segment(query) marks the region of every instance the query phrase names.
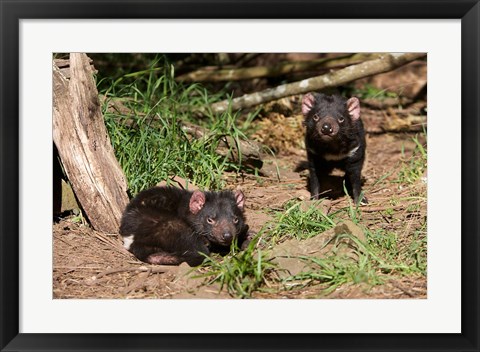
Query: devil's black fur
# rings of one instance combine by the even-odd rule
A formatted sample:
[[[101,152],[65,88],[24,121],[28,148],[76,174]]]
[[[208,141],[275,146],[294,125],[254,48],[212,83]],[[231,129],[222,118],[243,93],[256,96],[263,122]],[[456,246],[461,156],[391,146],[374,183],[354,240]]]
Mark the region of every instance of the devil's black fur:
[[[327,95],[319,93],[310,93],[304,96],[302,103],[302,111],[304,115],[304,124],[306,128],[305,142],[307,151],[309,174],[309,188],[313,199],[318,199],[320,192],[320,176],[329,174],[334,167],[345,171],[345,180],[348,191],[353,193],[354,200],[357,204],[361,201],[366,202],[366,198],[360,199],[361,191],[361,173],[365,157],[366,142],[363,124],[360,118],[360,104],[357,98],[347,99],[339,95]]]
[[[234,192],[230,191],[210,192],[191,191],[170,187],[153,187],[138,194],[130,203],[125,210],[121,221],[120,232],[124,239],[125,246],[140,260],[155,264],[170,264],[175,265],[185,262],[192,266],[200,264],[205,257],[199,253],[209,254],[213,252],[228,252],[232,242],[235,238],[240,247],[247,238],[248,227],[245,223],[245,218],[243,213],[244,197],[240,191]]]

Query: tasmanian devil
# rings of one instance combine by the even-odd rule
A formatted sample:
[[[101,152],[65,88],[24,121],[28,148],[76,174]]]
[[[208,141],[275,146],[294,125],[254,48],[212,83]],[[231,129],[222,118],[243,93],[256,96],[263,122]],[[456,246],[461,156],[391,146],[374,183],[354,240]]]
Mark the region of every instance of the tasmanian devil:
[[[139,193],[129,204],[124,211],[121,222],[120,231],[124,241],[124,247],[134,254],[138,259],[148,263],[157,264],[177,265],[185,261],[191,266],[199,265],[205,257],[200,253],[209,254],[213,252],[228,253],[231,244],[236,239],[239,246],[245,246],[250,239],[248,233],[248,227],[245,223],[244,210],[245,197],[241,191],[227,191],[213,192],[189,191],[172,187],[153,187]]]
[[[361,173],[365,157],[366,142],[363,124],[360,118],[360,101],[355,97],[348,99],[338,95],[327,95],[320,93],[308,93],[302,99],[302,111],[306,128],[305,142],[307,151],[309,174],[309,185],[312,199],[318,199],[320,191],[320,180],[321,176],[329,174],[335,167],[345,171],[345,181],[347,189],[352,192],[355,203],[367,202],[366,198],[361,199]]]

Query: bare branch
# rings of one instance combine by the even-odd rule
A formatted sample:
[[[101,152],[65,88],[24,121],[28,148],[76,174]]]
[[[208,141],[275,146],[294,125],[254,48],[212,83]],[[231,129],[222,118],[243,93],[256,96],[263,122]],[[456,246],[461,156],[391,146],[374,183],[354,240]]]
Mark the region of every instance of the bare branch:
[[[259,92],[244,95],[232,100],[232,109],[237,110],[251,107],[284,97],[341,85],[362,78],[392,70],[414,60],[425,57],[426,53],[413,53],[393,54],[383,54],[377,59],[366,61],[356,65],[349,66],[334,72],[310,78],[297,82],[282,85]],[[217,113],[226,111],[229,103],[228,99],[211,105],[212,111]]]

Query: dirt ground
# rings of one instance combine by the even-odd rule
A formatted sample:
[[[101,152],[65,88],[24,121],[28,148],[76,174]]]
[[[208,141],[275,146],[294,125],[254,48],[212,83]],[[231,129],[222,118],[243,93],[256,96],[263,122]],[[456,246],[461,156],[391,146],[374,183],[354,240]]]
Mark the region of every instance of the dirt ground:
[[[143,298],[234,298],[216,285],[205,285],[203,279],[193,277],[192,269],[185,263],[179,266],[161,266],[142,263],[124,249],[119,235],[95,232],[82,217],[70,215],[62,218],[56,218],[53,224],[53,298],[61,299],[74,298],[119,298],[124,299]],[[363,102],[362,117],[367,133],[367,158],[362,174],[365,181],[363,188],[370,204],[362,207],[362,225],[369,228],[386,230],[396,232],[399,245],[408,240],[413,228],[426,219],[426,201],[421,197],[398,202],[392,206],[392,199],[405,199],[401,195],[408,195],[417,189],[419,194],[426,194],[426,173],[420,181],[407,187],[394,182],[401,160],[409,159],[416,145],[412,139],[417,133],[398,132],[403,128],[385,122],[404,121],[413,116],[425,115],[426,103],[421,101],[410,105],[387,99],[380,101]],[[244,174],[240,176],[225,175],[228,189],[242,189],[246,197],[246,210],[247,222],[253,231],[259,231],[271,218],[271,210],[281,210],[286,202],[293,199],[308,202],[307,171],[294,172],[299,161],[306,159],[303,143],[303,132],[299,110],[299,101],[294,98],[279,108],[274,106],[264,113],[264,118],[259,120],[254,137],[276,151],[276,158],[266,159],[262,175]],[[364,284],[344,284],[328,294],[324,294],[325,287],[320,284],[294,289],[273,286],[271,292],[254,292],[251,298],[364,298],[415,299],[427,297],[427,277],[420,275],[390,275],[382,285],[371,286]],[[405,72],[414,76],[396,74],[394,81],[385,76],[379,75],[374,78],[375,85],[380,87],[402,85],[398,77],[404,77],[407,82],[415,82],[417,86],[403,84],[413,91],[408,94],[414,96],[425,82],[418,78],[426,76],[426,64],[413,69],[405,68]],[[342,194],[341,177],[332,177],[325,209],[328,214],[349,206],[349,200]]]
[[[202,286],[202,280],[188,278],[190,269],[185,263],[178,267],[171,267],[148,265],[139,261],[130,253],[124,249],[119,235],[101,233],[93,230],[86,224],[75,220],[70,215],[53,224],[53,298],[231,298],[225,291],[219,292],[217,285]],[[402,155],[402,147],[407,158],[415,147],[411,134],[405,133],[389,134],[381,133],[369,133],[367,137],[368,155],[363,174],[365,179],[364,189],[369,199],[369,205],[363,208],[363,223],[367,226],[402,231],[400,237],[409,235],[408,226],[426,214],[426,204],[420,204],[420,211],[413,212],[407,211],[407,205],[398,204],[396,212],[387,219],[383,211],[393,196],[402,194],[397,184],[390,183],[388,187],[377,187],[373,184],[384,175],[398,168]],[[285,202],[292,199],[307,200],[309,195],[306,186],[306,173],[293,171],[299,160],[305,159],[305,153],[301,148],[291,147],[288,151],[269,161],[271,173],[264,176],[255,176],[246,174],[241,177],[227,177],[228,188],[241,188],[246,196],[246,212],[248,224],[254,231],[258,231],[270,218],[268,209],[281,209]],[[426,276],[393,278],[383,285],[368,287],[364,285],[343,285],[325,298],[425,298],[427,293]],[[299,290],[280,290],[274,294],[254,293],[253,298],[297,298],[318,297],[323,289],[320,284]],[[338,194],[332,194],[332,199],[329,203],[329,212],[348,206],[348,199]],[[373,112],[369,118],[364,118],[367,131],[376,129]],[[386,180],[395,178],[392,173]],[[280,180],[277,173],[275,161],[278,167]],[[427,187],[419,183],[418,187]],[[291,126],[292,120],[286,125]]]

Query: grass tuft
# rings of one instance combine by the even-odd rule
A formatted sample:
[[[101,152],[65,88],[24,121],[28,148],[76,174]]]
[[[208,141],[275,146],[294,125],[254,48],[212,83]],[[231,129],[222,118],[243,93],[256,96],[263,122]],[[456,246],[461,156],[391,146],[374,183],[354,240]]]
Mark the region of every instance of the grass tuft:
[[[289,238],[304,239],[312,237],[333,227],[336,225],[332,218],[325,214],[321,206],[322,200],[313,202],[307,209],[302,209],[303,201],[290,201],[285,204],[284,211],[276,212],[273,220],[270,225],[273,229],[268,233],[268,237],[275,241],[282,239]]]
[[[398,173],[397,180],[394,182],[408,184],[412,184],[416,182],[422,177],[423,177],[427,169],[427,152],[426,147],[419,142],[418,136],[416,136],[411,139],[415,142],[415,148],[411,157],[406,160],[404,150],[402,150],[402,158],[401,167]]]
[[[231,295],[241,298],[249,298],[254,291],[260,290],[266,284],[269,275],[275,267],[270,258],[260,248],[256,249],[256,245],[258,240],[258,235],[249,244],[245,250],[239,252],[234,243],[230,254],[221,260],[214,257],[207,256],[201,267],[207,271],[196,277],[208,277],[208,284],[220,283],[220,291],[225,287]]]

